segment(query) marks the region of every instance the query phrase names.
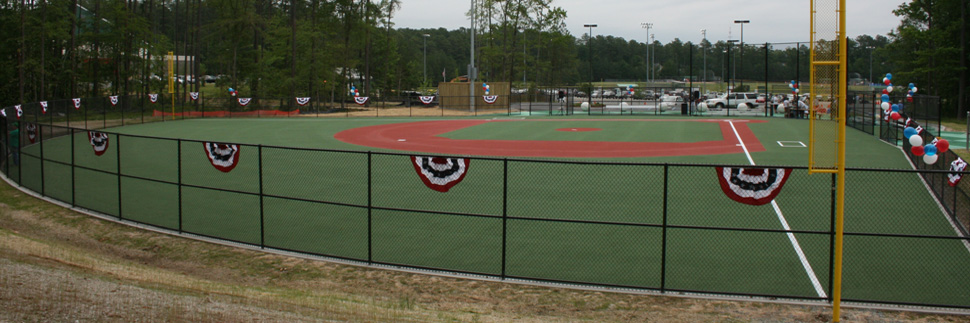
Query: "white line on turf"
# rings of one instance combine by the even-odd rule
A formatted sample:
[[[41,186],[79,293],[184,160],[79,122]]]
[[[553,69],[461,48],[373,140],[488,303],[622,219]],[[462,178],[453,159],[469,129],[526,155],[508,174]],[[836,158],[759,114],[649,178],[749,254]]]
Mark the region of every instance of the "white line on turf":
[[[805,254],[793,233],[787,232],[787,235],[805,270],[815,289],[819,297],[823,298],[827,298],[826,294],[809,262]],[[751,165],[756,165],[734,125],[732,121],[728,120],[731,127],[747,158]],[[791,229],[780,208],[774,200],[772,200],[771,204],[779,220],[786,231],[791,231]]]

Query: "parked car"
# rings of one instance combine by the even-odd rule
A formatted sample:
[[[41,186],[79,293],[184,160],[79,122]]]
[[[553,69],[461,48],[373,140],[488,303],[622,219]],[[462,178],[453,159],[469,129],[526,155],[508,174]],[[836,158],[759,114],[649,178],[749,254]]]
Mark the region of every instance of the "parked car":
[[[730,109],[733,108],[737,108],[742,110],[749,109],[764,105],[764,97],[761,98],[761,103],[758,102],[759,94],[757,93],[726,93],[712,99],[705,100],[704,102],[707,107],[720,110],[726,108]]]
[[[660,98],[659,108],[661,112],[672,111],[677,111],[681,109],[681,105],[686,102],[683,96],[677,95],[665,95]]]

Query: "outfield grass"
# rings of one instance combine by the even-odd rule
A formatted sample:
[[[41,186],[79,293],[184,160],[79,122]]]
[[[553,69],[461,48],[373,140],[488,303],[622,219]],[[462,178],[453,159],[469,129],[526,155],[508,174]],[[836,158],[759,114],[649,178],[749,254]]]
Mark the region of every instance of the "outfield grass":
[[[275,119],[198,119],[114,128],[106,154],[95,156],[84,132],[44,142],[44,192],[50,196],[111,215],[173,229],[247,243],[337,257],[494,275],[624,286],[813,298],[820,297],[805,268],[771,205],[753,206],[736,203],[720,191],[713,167],[644,165],[626,163],[700,163],[749,164],[745,154],[609,159],[595,160],[611,164],[577,164],[543,160],[506,162],[500,159],[472,159],[466,179],[446,194],[430,190],[419,180],[407,155],[357,153],[260,147],[251,145],[286,146],[315,149],[372,150],[334,140],[334,133],[357,127],[422,119],[353,119],[331,120]],[[970,266],[970,251],[957,240],[849,235],[846,239],[845,298],[864,300],[970,306],[970,278],[962,272]],[[847,175],[846,232],[952,237],[956,235],[915,173],[855,171]],[[590,141],[614,140],[683,142],[723,139],[715,126],[696,122],[617,122],[595,117],[590,121],[488,123],[447,134],[451,138],[564,140],[588,133]],[[829,293],[831,236],[831,175],[810,175],[798,168],[775,201],[792,230],[823,292]],[[808,141],[806,120],[773,119],[749,125],[767,151],[750,154],[758,165],[804,166],[808,149],[779,146],[776,141]],[[851,167],[908,169],[908,163],[898,149],[860,132],[849,130],[847,159]],[[222,173],[211,166],[203,153],[202,139],[242,144],[239,164],[232,172]],[[25,155],[22,184],[39,192],[41,173],[36,159]],[[602,132],[574,133],[553,130],[572,127],[603,128]],[[125,135],[183,138],[182,142]],[[25,153],[38,156],[38,145],[26,147]],[[71,146],[76,169],[71,174]]]

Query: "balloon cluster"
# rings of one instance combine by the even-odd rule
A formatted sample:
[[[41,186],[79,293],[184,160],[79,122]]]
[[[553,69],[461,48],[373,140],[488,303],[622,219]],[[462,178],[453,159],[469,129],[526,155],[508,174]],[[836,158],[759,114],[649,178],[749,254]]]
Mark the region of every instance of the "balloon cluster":
[[[628,85],[627,88],[627,90],[630,96],[634,95],[634,90],[632,85]]]
[[[351,85],[351,89],[350,90],[352,95],[353,93],[354,97],[359,97],[359,92],[354,85]]]
[[[909,83],[909,90],[907,94],[907,102],[912,102],[913,100],[913,96],[917,91],[918,90],[914,84],[913,83]]]
[[[788,85],[789,87],[792,91],[793,95],[797,95],[800,91],[799,89],[799,85],[796,81],[792,80]]]
[[[489,95],[490,91],[490,87],[487,83],[483,82],[482,85],[483,89],[485,93],[485,95]]]
[[[883,95],[887,95],[893,91],[893,86],[891,81],[892,79],[892,75],[891,73],[887,73],[883,80],[883,82],[887,87],[882,91]]]
[[[922,127],[914,128],[909,126],[904,129],[904,135],[912,146],[911,151],[914,155],[923,157],[923,161],[927,164],[934,164],[938,159],[938,154],[946,152],[949,148],[949,144],[947,140],[940,138],[936,138],[931,142],[923,146],[924,140],[919,134],[921,131]]]
[[[229,89],[228,87],[228,92],[230,95],[230,96],[234,97],[238,95],[238,91],[230,87]]]

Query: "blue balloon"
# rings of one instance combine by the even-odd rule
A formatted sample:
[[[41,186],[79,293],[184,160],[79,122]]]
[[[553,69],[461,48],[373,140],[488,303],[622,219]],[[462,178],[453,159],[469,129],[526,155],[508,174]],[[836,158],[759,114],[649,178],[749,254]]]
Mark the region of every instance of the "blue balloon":
[[[883,102],[889,102],[890,100],[890,98],[888,94],[883,94],[881,98]]]
[[[904,137],[908,139],[912,136],[917,134],[917,132],[915,128],[911,127],[906,127],[904,130]]]
[[[899,104],[893,104],[891,107],[893,112],[899,112],[901,108]]]
[[[915,87],[914,83],[909,83],[908,87],[911,89]]]
[[[936,155],[938,151],[938,148],[934,145],[936,144],[928,144],[924,146],[924,151],[926,155],[931,155],[929,156]]]
[[[887,79],[892,80],[892,75],[891,73],[887,73],[886,76]]]

